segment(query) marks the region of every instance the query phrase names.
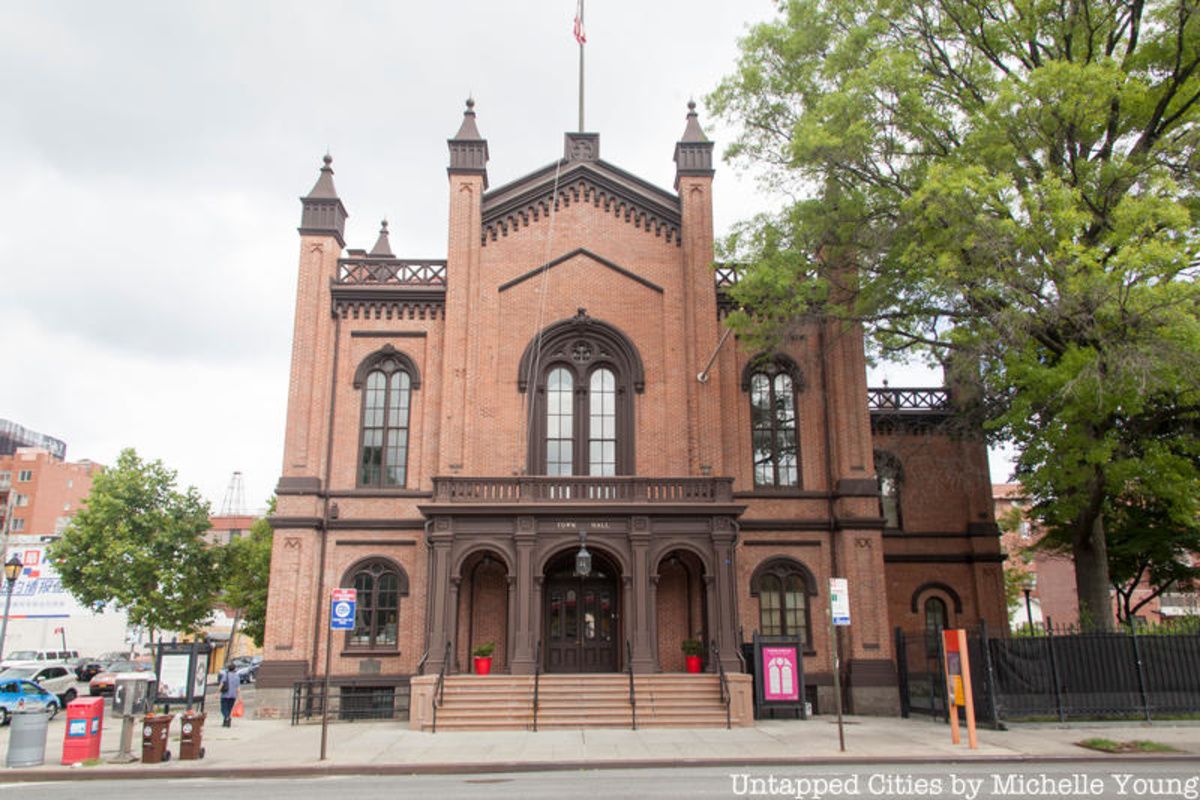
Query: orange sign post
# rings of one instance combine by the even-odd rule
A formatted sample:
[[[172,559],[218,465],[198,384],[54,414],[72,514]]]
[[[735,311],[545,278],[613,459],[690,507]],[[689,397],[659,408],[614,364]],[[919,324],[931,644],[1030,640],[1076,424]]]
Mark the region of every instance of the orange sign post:
[[[948,714],[950,722],[952,743],[958,745],[961,741],[958,713],[960,707],[965,708],[969,749],[977,749],[977,740],[969,657],[966,634],[965,629],[949,629],[943,631]]]

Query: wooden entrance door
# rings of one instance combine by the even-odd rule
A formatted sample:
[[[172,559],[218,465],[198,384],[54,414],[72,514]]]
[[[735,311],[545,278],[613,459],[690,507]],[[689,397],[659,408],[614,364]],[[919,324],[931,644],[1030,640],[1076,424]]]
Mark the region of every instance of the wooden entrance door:
[[[618,623],[616,581],[610,578],[584,578],[555,576],[547,579],[544,597],[546,672],[617,672]]]

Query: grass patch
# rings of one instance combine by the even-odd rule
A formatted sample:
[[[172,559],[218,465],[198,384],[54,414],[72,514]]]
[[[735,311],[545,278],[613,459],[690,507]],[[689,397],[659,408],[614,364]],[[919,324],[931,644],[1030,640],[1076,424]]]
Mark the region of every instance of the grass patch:
[[[1099,737],[1093,737],[1076,743],[1079,747],[1115,754],[1180,752],[1175,748],[1162,743],[1146,740],[1117,741]]]

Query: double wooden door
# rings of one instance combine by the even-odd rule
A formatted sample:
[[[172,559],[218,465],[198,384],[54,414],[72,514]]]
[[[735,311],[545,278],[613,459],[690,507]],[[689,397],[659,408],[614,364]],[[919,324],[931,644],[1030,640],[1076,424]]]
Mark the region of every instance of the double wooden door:
[[[545,671],[560,673],[597,672],[618,672],[618,612],[616,580],[605,578],[552,577],[547,580],[544,593],[545,647]]]

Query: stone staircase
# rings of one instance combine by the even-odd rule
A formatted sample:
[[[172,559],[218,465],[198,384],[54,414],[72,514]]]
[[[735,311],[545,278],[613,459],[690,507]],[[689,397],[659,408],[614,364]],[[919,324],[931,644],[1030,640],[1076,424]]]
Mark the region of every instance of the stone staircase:
[[[445,678],[444,702],[436,711],[436,731],[503,730],[533,730],[534,675],[452,675]],[[624,673],[599,674],[542,674],[539,685],[538,730],[594,728],[631,728],[632,724],[628,675]],[[725,728],[726,711],[717,674],[666,674],[635,675],[636,720],[638,728]],[[433,683],[426,680],[434,675],[414,679],[414,706],[424,697],[426,708],[414,713],[412,727],[427,731],[433,729],[431,700]],[[738,712],[744,706],[735,700],[733,725],[749,724]],[[731,676],[731,691],[741,691],[744,676]]]

